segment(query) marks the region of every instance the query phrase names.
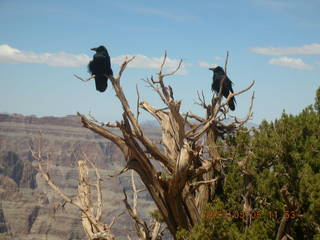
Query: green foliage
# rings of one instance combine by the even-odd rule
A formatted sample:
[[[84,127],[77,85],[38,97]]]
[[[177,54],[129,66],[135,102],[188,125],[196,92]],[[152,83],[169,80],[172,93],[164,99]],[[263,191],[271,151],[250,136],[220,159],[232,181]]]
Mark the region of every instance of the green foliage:
[[[294,217],[291,227],[290,235],[295,239],[320,239],[320,88],[316,92],[315,105],[306,107],[298,116],[289,115],[284,112],[279,120],[272,122],[263,121],[257,129],[242,129],[233,135],[228,137],[225,142],[227,146],[221,154],[225,158],[233,159],[228,164],[225,170],[226,175],[224,185],[223,196],[215,196],[214,200],[209,204],[202,222],[190,231],[182,230],[177,234],[177,239],[192,240],[200,239],[206,240],[223,239],[275,239],[281,219],[286,208],[285,202],[279,190],[287,183],[289,187],[288,190],[298,207],[298,211]],[[251,183],[253,187],[252,200],[253,213],[259,211],[260,217],[253,219],[249,222],[245,219],[235,217],[235,211],[241,212],[243,208],[243,195],[245,191],[245,177],[239,168],[239,162],[245,162],[248,170],[252,173]],[[217,213],[227,213],[221,215]]]

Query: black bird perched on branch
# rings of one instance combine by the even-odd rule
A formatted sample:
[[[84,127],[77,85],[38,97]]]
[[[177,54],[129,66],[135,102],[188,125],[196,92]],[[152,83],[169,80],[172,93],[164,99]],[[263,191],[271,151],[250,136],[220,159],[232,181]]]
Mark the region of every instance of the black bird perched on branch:
[[[221,84],[224,78],[225,78],[222,88],[222,94],[226,99],[229,95],[229,94],[234,92],[232,86],[233,84],[231,80],[227,77],[225,72],[222,67],[219,66],[215,68],[209,68],[209,70],[212,70],[214,74],[213,77],[212,87],[212,91],[214,91],[218,94],[219,93]],[[234,97],[232,97],[228,103],[229,108],[233,111],[235,110],[235,105],[236,101]]]
[[[96,89],[98,91],[103,92],[106,90],[108,83],[108,77],[106,76],[113,76],[113,72],[111,68],[110,57],[107,50],[104,46],[99,46],[98,48],[94,48],[90,49],[97,52],[93,55],[93,60],[88,64],[88,68],[89,72],[93,75],[95,75],[95,79]]]

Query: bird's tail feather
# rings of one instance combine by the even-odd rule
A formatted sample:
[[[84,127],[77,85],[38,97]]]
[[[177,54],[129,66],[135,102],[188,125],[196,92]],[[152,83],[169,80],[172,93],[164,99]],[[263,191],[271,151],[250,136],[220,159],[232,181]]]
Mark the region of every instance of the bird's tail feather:
[[[104,92],[107,88],[108,84],[107,80],[108,82],[108,78],[105,76],[96,76],[95,78],[96,90],[102,92]]]
[[[235,110],[235,102],[236,102],[234,97],[232,97],[228,103],[229,108],[233,111]]]

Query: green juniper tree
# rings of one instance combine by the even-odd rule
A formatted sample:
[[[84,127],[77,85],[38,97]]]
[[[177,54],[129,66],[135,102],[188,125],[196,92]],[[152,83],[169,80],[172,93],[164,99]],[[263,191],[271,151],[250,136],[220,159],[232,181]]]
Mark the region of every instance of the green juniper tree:
[[[307,107],[299,114],[295,116],[283,113],[280,119],[272,122],[263,121],[258,128],[249,130],[244,128],[220,142],[222,151],[222,155],[226,162],[224,173],[223,189],[215,195],[207,207],[207,213],[202,216],[202,222],[196,226],[191,231],[181,230],[178,234],[178,238],[191,240],[200,239],[206,240],[243,239],[320,239],[320,87],[316,93],[315,104]],[[250,214],[245,215],[245,206]]]

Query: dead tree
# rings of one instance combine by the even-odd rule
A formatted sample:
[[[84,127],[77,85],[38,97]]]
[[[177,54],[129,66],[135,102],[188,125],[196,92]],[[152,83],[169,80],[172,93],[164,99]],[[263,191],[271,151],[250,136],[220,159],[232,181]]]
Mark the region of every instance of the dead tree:
[[[61,190],[52,180],[49,173],[49,166],[50,156],[48,155],[44,157],[42,140],[42,136],[40,134],[37,151],[31,150],[32,156],[37,162],[37,169],[46,182],[57,195],[65,201],[62,205],[68,203],[78,208],[81,212],[81,222],[84,230],[89,240],[116,240],[117,238],[112,234],[111,229],[117,218],[124,214],[123,212],[116,216],[114,216],[110,224],[104,224],[101,219],[102,215],[103,201],[101,187],[101,183],[102,179],[98,170],[93,162],[83,153],[84,159],[78,161],[79,180],[78,189],[78,194],[74,197],[70,197],[65,194]],[[147,222],[141,219],[137,211],[138,197],[138,193],[146,189],[137,190],[134,178],[133,171],[131,173],[131,185],[133,193],[132,200],[133,206],[130,205],[125,190],[123,190],[124,196],[124,203],[130,216],[135,221],[135,231],[140,240],[161,240],[165,228],[161,227],[161,223],[155,220],[147,224]],[[94,170],[96,181],[93,185],[90,182],[88,164],[89,163]],[[95,188],[96,195],[94,198],[92,188]],[[91,200],[95,198],[95,201]]]
[[[201,117],[192,113],[181,113],[180,109],[182,102],[175,99],[173,89],[165,83],[165,79],[172,76],[181,68],[182,60],[172,73],[163,73],[167,57],[165,53],[156,81],[152,76],[144,81],[157,93],[166,108],[155,108],[146,101],[141,101],[138,90],[138,103],[136,115],[132,110],[121,86],[121,77],[127,66],[134,58],[126,59],[120,68],[118,76],[108,76],[111,82],[116,95],[122,106],[122,120],[114,123],[103,123],[79,113],[83,126],[113,142],[120,148],[125,157],[126,165],[123,171],[127,169],[132,169],[136,171],[147,188],[164,219],[171,233],[174,237],[179,227],[189,230],[194,226],[199,223],[206,204],[215,193],[224,176],[224,162],[219,153],[217,141],[218,137],[236,130],[250,119],[252,115],[253,95],[247,117],[241,121],[236,118],[226,123],[229,110],[227,104],[233,96],[237,96],[250,89],[254,83],[242,91],[230,94],[226,100],[222,101],[222,87],[218,94],[213,97],[210,104],[206,104],[204,96],[199,94],[199,105],[205,109],[206,115]],[[144,132],[138,121],[140,109],[147,111],[158,121],[161,127],[162,135],[160,143],[154,143]],[[159,162],[162,167],[162,173],[158,172],[153,161]],[[122,134],[117,136],[109,127],[120,129]]]
[[[94,164],[87,158],[84,160],[79,160],[78,162],[79,176],[78,193],[75,197],[71,197],[62,192],[60,188],[53,182],[49,174],[49,170],[48,166],[49,156],[43,156],[42,143],[42,138],[40,135],[37,151],[32,150],[32,156],[37,162],[38,171],[45,180],[50,187],[59,197],[63,199],[65,203],[68,203],[78,208],[81,212],[81,222],[84,230],[89,240],[114,240],[116,239],[112,233],[111,229],[117,217],[121,215],[114,217],[110,224],[104,224],[101,220],[103,203],[102,199],[101,184],[102,179],[101,178],[98,170]],[[96,183],[91,185],[89,181],[88,170],[88,162],[94,170],[96,178]],[[94,187],[96,192],[96,201],[92,202],[93,197],[91,187]],[[44,167],[45,164],[48,167]]]

